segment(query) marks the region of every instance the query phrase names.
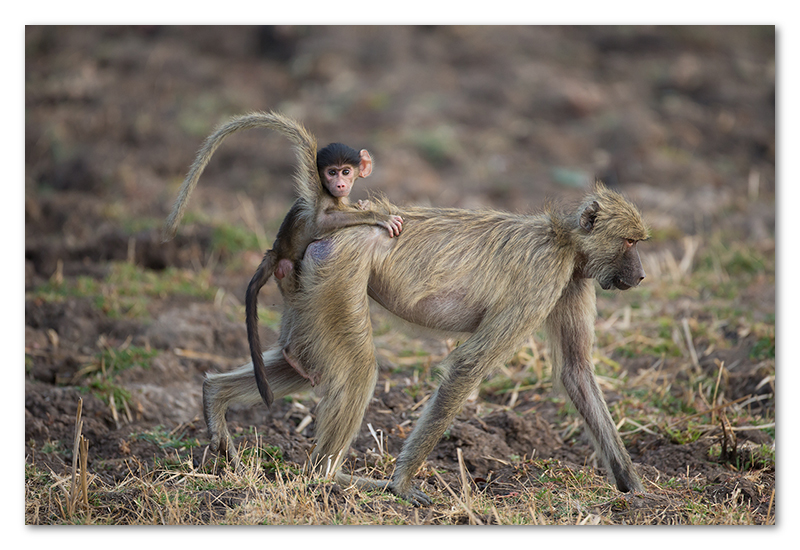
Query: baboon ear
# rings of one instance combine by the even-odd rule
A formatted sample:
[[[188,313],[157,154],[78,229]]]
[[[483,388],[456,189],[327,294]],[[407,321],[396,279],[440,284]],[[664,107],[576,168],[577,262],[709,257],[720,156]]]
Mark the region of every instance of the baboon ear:
[[[372,172],[373,162],[369,153],[366,149],[362,149],[359,153],[360,158],[359,169],[359,177],[365,178],[369,176]]]
[[[580,217],[580,226],[589,233],[593,229],[596,218],[599,211],[600,207],[597,201],[593,201],[590,205],[585,208]]]

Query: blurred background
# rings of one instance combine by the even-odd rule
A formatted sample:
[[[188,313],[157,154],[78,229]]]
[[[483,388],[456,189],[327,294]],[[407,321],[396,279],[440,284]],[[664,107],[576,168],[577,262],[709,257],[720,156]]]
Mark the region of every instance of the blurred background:
[[[693,234],[709,230],[719,222],[719,214],[741,202],[741,228],[747,237],[766,238],[774,224],[769,215],[749,215],[773,205],[775,146],[775,32],[773,27],[477,27],[28,27],[26,34],[26,197],[62,192],[86,195],[86,202],[124,200],[129,216],[160,218],[166,212],[201,140],[228,117],[254,110],[276,109],[302,121],[323,144],[334,140],[369,148],[376,160],[376,173],[359,187],[385,193],[393,202],[467,207],[490,206],[523,212],[534,210],[545,198],[584,188],[596,177],[637,195],[644,209],[654,210],[656,227]],[[191,204],[193,209],[213,216],[236,207],[236,193],[244,192],[266,218],[280,218],[293,196],[288,179],[294,160],[283,139],[262,131],[249,131],[229,139],[208,168]],[[30,238],[37,235],[37,226],[28,226]]]

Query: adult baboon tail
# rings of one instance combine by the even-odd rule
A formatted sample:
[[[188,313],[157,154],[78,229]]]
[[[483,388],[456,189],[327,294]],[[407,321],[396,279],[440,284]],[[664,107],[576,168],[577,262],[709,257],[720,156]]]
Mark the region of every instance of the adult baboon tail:
[[[309,200],[308,204],[313,204],[318,192],[317,186],[321,185],[316,168],[316,159],[317,149],[316,138],[298,122],[275,112],[256,112],[234,118],[222,125],[204,141],[182,185],[172,211],[165,223],[162,240],[167,241],[174,237],[177,227],[185,212],[189,198],[212,155],[226,137],[240,130],[262,127],[274,130],[285,136],[293,143],[298,159],[298,165],[295,177],[295,187],[300,197]]]

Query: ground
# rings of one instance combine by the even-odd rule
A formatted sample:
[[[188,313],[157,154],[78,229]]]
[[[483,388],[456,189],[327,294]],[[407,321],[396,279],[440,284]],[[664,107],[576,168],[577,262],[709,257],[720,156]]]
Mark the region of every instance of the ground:
[[[142,27],[27,27],[25,35],[25,408],[26,522],[201,523],[773,523],[775,515],[775,36],[773,27],[478,27],[340,27],[184,28]],[[622,293],[598,291],[596,367],[607,401],[649,493],[626,497],[607,484],[583,426],[550,379],[547,346],[539,334],[484,385],[458,416],[417,477],[436,504],[422,511],[383,495],[353,497],[352,490],[302,477],[300,469],[313,443],[315,395],[296,395],[267,407],[235,408],[228,417],[238,444],[250,450],[251,473],[237,477],[210,451],[200,406],[203,375],[247,363],[243,300],[247,283],[293,199],[291,149],[280,137],[254,130],[229,138],[205,171],[176,239],[162,244],[159,228],[202,139],[232,114],[276,108],[302,121],[324,143],[336,141],[369,148],[377,165],[353,197],[380,192],[395,203],[534,212],[548,201],[570,203],[597,177],[638,203],[652,228],[653,239],[639,245],[647,277],[641,288]],[[374,399],[348,459],[348,469],[385,477],[437,380],[436,364],[458,341],[407,326],[373,307],[380,372]],[[261,293],[262,344],[274,344],[282,305],[277,288],[270,282]],[[87,503],[75,506],[66,493],[73,470],[89,474]],[[73,465],[78,405],[88,449],[85,467]],[[178,493],[192,497],[192,511],[169,502]]]

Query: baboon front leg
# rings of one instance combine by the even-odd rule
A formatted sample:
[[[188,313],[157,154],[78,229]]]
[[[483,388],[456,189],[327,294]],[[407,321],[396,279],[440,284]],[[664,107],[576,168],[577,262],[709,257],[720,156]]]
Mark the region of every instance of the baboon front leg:
[[[239,468],[239,461],[225,418],[228,408],[234,404],[252,406],[262,402],[256,384],[251,362],[230,372],[224,373],[208,373],[203,385],[203,410],[211,441],[211,449],[225,454],[235,467]],[[269,382],[276,398],[295,392],[307,389],[310,385],[309,381],[300,376],[284,359],[281,346],[276,346],[262,353]]]
[[[559,302],[546,323],[557,371],[560,370],[560,379],[568,396],[585,422],[592,436],[597,453],[603,462],[609,476],[620,491],[644,492],[643,487],[611,416],[595,377],[591,355],[594,336],[595,302],[594,288],[590,280],[582,279],[571,283],[564,292]]]
[[[636,473],[629,455],[624,446],[596,381],[591,363],[566,362],[562,373],[561,380],[568,395],[589,428],[598,454],[605,466],[612,482],[623,492],[644,492],[641,481]]]

